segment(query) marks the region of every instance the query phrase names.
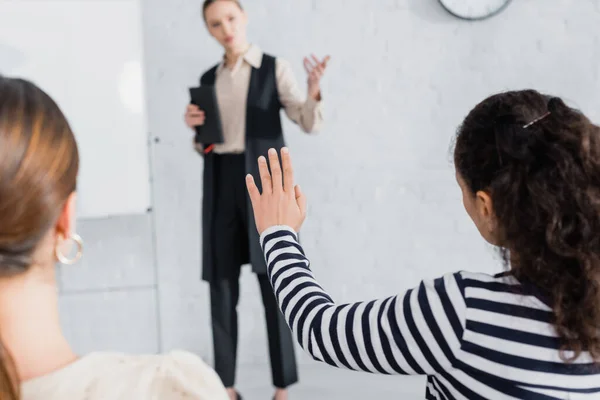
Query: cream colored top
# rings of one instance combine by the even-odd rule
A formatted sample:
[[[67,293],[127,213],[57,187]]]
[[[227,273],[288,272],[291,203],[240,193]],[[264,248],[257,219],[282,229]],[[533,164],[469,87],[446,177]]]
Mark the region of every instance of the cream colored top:
[[[174,351],[163,355],[128,355],[117,353],[92,353],[56,372],[24,382],[21,386],[23,400],[167,400],[228,400],[229,398],[221,381],[212,368],[195,355],[181,351]]]
[[[222,124],[224,143],[215,145],[214,153],[241,153],[245,150],[246,116],[247,99],[252,68],[261,68],[263,53],[257,45],[251,45],[248,50],[231,69],[226,67],[223,62],[217,67],[215,87]],[[277,58],[275,69],[278,93],[282,104],[289,119],[300,126],[306,133],[317,132],[322,122],[322,103],[306,96],[305,91],[302,91],[298,85],[289,62]],[[201,146],[196,146],[197,150],[201,152]]]

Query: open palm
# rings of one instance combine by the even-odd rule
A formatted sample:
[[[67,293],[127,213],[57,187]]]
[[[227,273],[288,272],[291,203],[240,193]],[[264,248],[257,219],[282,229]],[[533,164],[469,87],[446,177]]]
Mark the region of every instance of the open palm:
[[[272,226],[288,226],[298,232],[306,216],[306,199],[299,186],[294,185],[293,169],[288,148],[282,148],[281,153],[281,165],[276,149],[270,149],[268,153],[269,166],[264,156],[259,157],[258,162],[260,176],[262,187],[262,195],[256,185],[252,175],[247,175],[246,182],[254,213],[255,220],[259,235]]]
[[[308,95],[316,100],[318,98],[320,91],[320,82],[325,72],[325,70],[330,59],[330,56],[326,56],[323,60],[319,60],[314,54],[310,58],[306,57],[304,59],[304,67],[308,75]]]

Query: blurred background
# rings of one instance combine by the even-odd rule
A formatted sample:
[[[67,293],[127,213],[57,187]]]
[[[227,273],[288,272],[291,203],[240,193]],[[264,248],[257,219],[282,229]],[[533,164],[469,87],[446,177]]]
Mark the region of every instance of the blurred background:
[[[596,120],[600,120],[600,0],[514,0],[502,13],[482,21],[464,21],[450,14],[435,0],[241,0],[249,16],[249,38],[267,52],[290,60],[302,89],[306,87],[302,58],[307,55],[332,56],[323,83],[325,125],[318,135],[309,137],[284,118],[286,137],[294,157],[297,178],[308,198],[309,214],[301,238],[318,279],[338,303],[388,296],[403,292],[423,279],[458,270],[498,272],[502,267],[493,250],[484,244],[464,211],[451,160],[452,139],[459,123],[475,104],[494,92],[512,89],[533,88],[561,96]],[[111,18],[117,19],[121,8],[139,19],[139,28],[122,40],[136,39],[140,47],[140,75],[133,69],[129,91],[143,94],[143,121],[134,128],[142,134],[127,142],[129,131],[114,131],[108,147],[101,134],[86,138],[106,144],[106,153],[83,149],[83,166],[96,156],[99,167],[87,167],[85,186],[101,188],[103,193],[86,196],[107,205],[132,185],[119,186],[111,179],[99,186],[93,172],[113,167],[115,175],[123,175],[129,166],[142,172],[130,176],[145,183],[129,197],[143,192],[138,211],[83,213],[77,229],[86,243],[84,258],[78,265],[59,269],[63,325],[78,351],[119,350],[136,353],[187,349],[212,362],[208,285],[200,280],[200,212],[202,160],[191,147],[193,132],[185,127],[182,115],[189,100],[188,87],[197,85],[200,74],[221,59],[221,49],[206,32],[201,12],[201,0],[0,1],[1,6],[18,3],[32,12],[42,3],[64,6],[63,22],[72,18],[68,7],[90,8],[101,3],[114,6],[95,27],[90,53],[101,59],[111,54],[124,32],[111,29]],[[298,350],[301,382],[291,390],[292,398],[318,399],[379,397],[422,398],[425,388],[422,378],[379,377],[338,370],[312,362]],[[240,300],[239,387],[246,397],[268,396],[270,387],[266,332],[258,283],[245,266]],[[23,62],[18,40],[7,41],[0,38],[0,72],[11,74]],[[84,105],[96,119],[105,119],[103,103],[94,104],[92,92]],[[118,137],[134,149],[140,149],[136,166]]]

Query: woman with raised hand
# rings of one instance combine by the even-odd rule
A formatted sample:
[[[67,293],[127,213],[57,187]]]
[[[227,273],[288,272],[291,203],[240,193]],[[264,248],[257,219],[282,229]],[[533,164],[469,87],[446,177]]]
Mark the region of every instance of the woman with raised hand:
[[[338,306],[314,278],[308,259],[296,238],[306,212],[306,201],[299,187],[295,186],[289,153],[285,148],[281,152],[283,171],[279,168],[277,151],[269,152],[270,174],[265,157],[258,158],[263,194],[258,190],[252,176],[247,176],[247,184],[273,289],[284,316],[298,342],[315,359],[334,366],[373,373],[427,375],[426,399],[598,399],[600,391],[600,129],[580,112],[567,106],[560,98],[547,96],[532,90],[499,93],[483,100],[468,114],[458,131],[454,153],[456,178],[463,195],[464,207],[484,239],[501,250],[507,270],[495,276],[469,272],[450,273],[434,280],[422,282],[416,287],[398,295]],[[402,268],[402,259],[389,260]]]

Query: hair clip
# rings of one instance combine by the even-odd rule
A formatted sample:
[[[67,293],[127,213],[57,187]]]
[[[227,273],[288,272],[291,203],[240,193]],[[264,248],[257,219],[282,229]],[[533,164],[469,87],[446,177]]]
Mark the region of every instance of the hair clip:
[[[534,120],[524,125],[523,124],[523,128],[527,128],[531,126],[545,118],[551,114],[551,113],[549,110],[548,112]]]

